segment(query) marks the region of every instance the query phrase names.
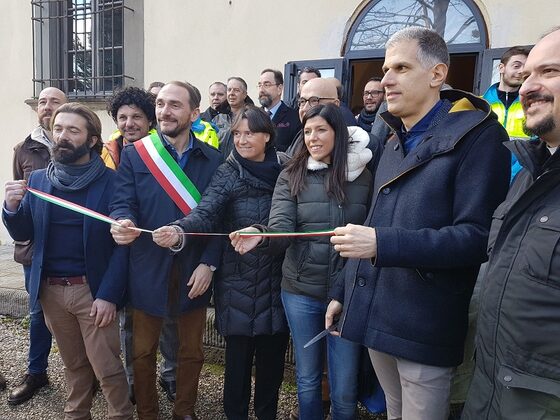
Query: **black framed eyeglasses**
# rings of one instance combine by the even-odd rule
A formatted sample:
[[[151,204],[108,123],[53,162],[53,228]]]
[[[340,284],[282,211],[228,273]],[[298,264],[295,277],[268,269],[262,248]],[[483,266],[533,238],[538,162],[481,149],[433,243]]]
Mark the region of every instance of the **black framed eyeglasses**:
[[[276,83],[272,83],[267,81],[263,83],[258,82],[256,87],[259,89],[263,87],[265,88],[269,88],[273,86],[277,86],[278,84]]]
[[[363,93],[363,97],[367,97],[370,96],[375,97],[380,95],[384,93],[384,91],[382,90],[372,90],[370,91],[364,91]]]
[[[298,103],[299,107],[304,107],[308,102],[311,107],[315,106],[319,104],[321,100],[335,100],[338,98],[325,97],[321,97],[313,96],[307,99],[302,97],[299,98]]]

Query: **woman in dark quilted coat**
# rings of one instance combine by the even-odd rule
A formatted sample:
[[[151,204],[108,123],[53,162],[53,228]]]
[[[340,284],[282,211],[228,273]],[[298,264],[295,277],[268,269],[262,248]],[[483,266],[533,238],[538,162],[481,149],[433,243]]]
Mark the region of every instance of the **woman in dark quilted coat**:
[[[251,388],[251,375],[254,356],[256,370],[254,403],[256,416],[263,420],[276,418],[279,388],[283,379],[284,361],[289,335],[280,295],[281,269],[283,255],[270,256],[259,253],[251,253],[241,256],[224,240],[222,265],[215,273],[214,294],[216,309],[216,327],[226,340],[226,355],[224,389],[224,412],[229,419],[247,419]],[[178,232],[232,232],[251,224],[267,224],[275,184],[281,168],[274,146],[275,131],[268,115],[262,110],[248,105],[234,120],[232,127],[235,148],[226,160],[217,170],[197,207],[186,217],[154,232],[154,241],[160,245],[174,250],[178,247],[189,246],[188,236],[181,236]]]
[[[333,335],[305,348],[306,343],[323,330],[329,290],[336,282],[345,262],[332,247],[327,236],[303,236],[288,238],[277,237],[262,240],[257,236],[242,236],[236,232],[229,236],[237,250],[243,255],[258,246],[264,253],[271,254],[285,251],[282,285],[282,298],[292,337],[296,359],[299,420],[323,420],[323,407],[321,393],[321,379],[326,354],[330,392],[332,418],[338,420],[354,420],[357,416],[357,381],[359,366],[360,345]],[[369,203],[372,178],[366,166],[373,156],[368,147],[369,135],[360,127],[347,127],[338,107],[333,104],[319,105],[307,110],[303,120],[303,139],[305,144],[281,173],[276,184],[268,225],[251,226],[243,231],[300,232],[328,230],[351,223],[360,224],[365,220]]]

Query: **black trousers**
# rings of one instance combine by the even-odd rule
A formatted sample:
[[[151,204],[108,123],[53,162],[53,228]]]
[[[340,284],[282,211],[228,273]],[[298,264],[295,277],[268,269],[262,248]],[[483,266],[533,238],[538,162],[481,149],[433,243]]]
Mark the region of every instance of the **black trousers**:
[[[259,420],[275,420],[277,411],[279,390],[283,379],[285,355],[289,337],[289,333],[270,335],[260,335],[252,337],[244,336],[226,336],[224,392],[224,410],[228,420],[246,420],[248,416],[251,393],[251,384],[253,356],[255,360],[255,385],[254,408],[256,416]]]

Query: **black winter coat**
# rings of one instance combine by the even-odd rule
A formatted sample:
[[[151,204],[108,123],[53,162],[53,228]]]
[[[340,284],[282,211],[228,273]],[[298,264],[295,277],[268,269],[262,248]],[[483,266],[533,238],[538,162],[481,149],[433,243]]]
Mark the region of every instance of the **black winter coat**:
[[[268,226],[262,226],[262,230],[285,232],[295,232],[328,230],[351,223],[362,224],[367,214],[372,180],[370,172],[366,169],[352,182],[346,182],[346,199],[344,203],[338,203],[335,199],[328,195],[325,187],[326,177],[330,168],[314,171],[308,170],[305,188],[295,197],[291,195],[288,180],[288,176],[285,170],[280,174],[274,192],[269,222]],[[310,237],[278,238],[263,241],[260,247],[267,252],[274,253],[286,251],[282,272],[282,288],[290,293],[306,295],[314,298],[326,300],[329,288],[336,279],[343,266],[343,260],[330,243],[330,236],[311,236]]]
[[[240,256],[230,244],[229,240],[223,240],[223,259],[219,270],[215,273],[214,290],[214,297],[216,308],[216,328],[222,336],[235,335],[249,336],[274,334],[288,331],[287,325],[280,297],[281,267],[283,255],[271,256],[253,252]],[[258,223],[267,223],[270,210],[273,188],[244,169],[231,153],[225,163],[218,168],[211,182],[197,207],[186,217],[176,222],[187,232],[211,232],[222,231],[228,233]]]
[[[560,155],[558,151],[552,156],[541,141],[514,141],[507,144],[515,153],[524,169],[517,175],[505,201],[494,212],[488,246],[490,257],[485,278],[482,284],[476,343],[476,367],[462,418],[466,420],[493,420],[560,419]]]

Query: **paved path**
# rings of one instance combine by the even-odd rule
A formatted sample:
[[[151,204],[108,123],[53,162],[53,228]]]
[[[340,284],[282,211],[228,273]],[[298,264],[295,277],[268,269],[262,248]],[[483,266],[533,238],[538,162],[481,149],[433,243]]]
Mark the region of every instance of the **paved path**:
[[[22,266],[13,260],[13,251],[14,249],[12,245],[0,245],[0,315],[7,315],[15,317],[22,317],[28,314],[28,301],[27,294],[25,290],[24,279]]]

